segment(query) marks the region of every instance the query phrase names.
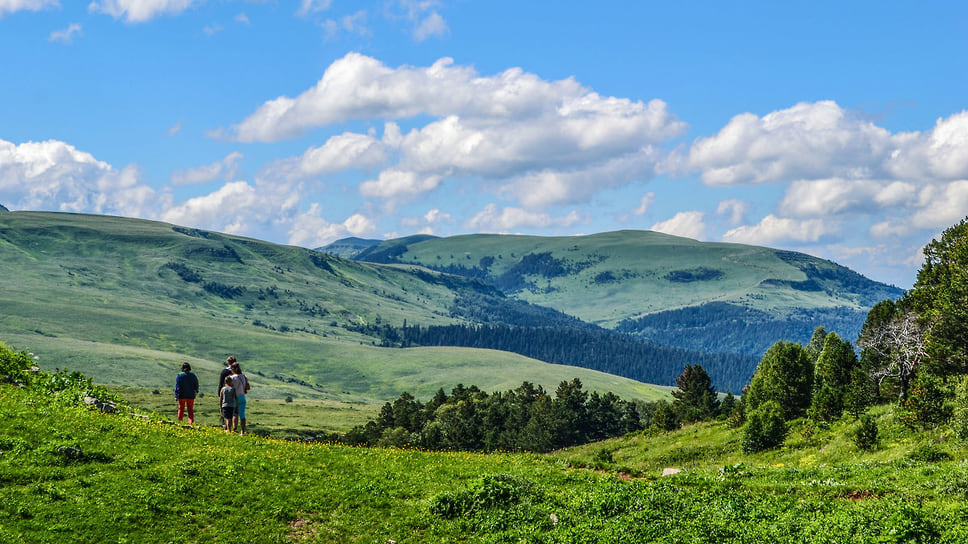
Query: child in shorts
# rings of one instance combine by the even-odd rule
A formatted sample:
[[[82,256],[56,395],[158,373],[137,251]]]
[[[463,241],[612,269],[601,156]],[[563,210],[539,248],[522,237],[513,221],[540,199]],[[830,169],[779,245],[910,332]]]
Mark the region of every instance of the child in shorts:
[[[226,376],[224,380],[224,385],[219,392],[220,405],[222,416],[225,422],[225,432],[232,432],[235,426],[236,394],[233,384],[233,380],[232,376]]]

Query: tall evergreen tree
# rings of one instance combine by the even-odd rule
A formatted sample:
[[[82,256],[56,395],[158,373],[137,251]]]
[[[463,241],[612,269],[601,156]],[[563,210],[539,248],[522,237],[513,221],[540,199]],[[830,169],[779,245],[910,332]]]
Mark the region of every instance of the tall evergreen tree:
[[[708,374],[701,365],[687,365],[682,372],[676,379],[677,389],[672,392],[672,396],[676,399],[673,404],[681,420],[687,423],[706,420],[714,418],[718,410],[719,404],[716,391]]]
[[[776,401],[788,420],[803,416],[811,404],[814,373],[814,367],[807,354],[799,343],[778,341],[765,353],[754,374],[748,391],[744,397],[744,403],[747,414],[751,413],[760,405],[769,401]]]
[[[906,295],[904,299],[919,315],[923,322],[929,329],[926,347],[932,369],[936,374],[965,373],[968,369],[968,217],[957,224],[945,230],[939,240],[933,240],[923,248],[924,262],[919,272],[914,286]]]
[[[835,333],[828,333],[825,338],[824,344],[816,363],[814,381],[814,390],[810,413],[813,418],[822,421],[831,421],[840,417],[844,410],[845,399],[852,377],[852,371],[856,368],[858,363],[856,355],[850,343],[843,340]]]

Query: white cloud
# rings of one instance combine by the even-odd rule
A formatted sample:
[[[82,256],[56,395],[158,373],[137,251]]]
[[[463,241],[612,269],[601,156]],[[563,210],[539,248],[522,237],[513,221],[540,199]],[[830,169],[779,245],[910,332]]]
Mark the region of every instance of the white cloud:
[[[500,209],[493,203],[485,206],[483,210],[466,222],[465,226],[476,231],[489,232],[508,232],[515,229],[526,228],[569,227],[583,220],[578,212],[573,211],[563,217],[554,217],[549,214],[541,212],[536,212],[514,207],[507,207]]]
[[[91,155],[63,142],[53,140],[17,144],[0,140],[0,201],[16,209],[106,213],[136,216],[144,215],[157,198],[154,190],[142,183],[138,169],[133,165],[117,171],[108,163],[96,159]]]
[[[376,180],[370,180],[363,182],[360,186],[360,193],[366,197],[372,197],[390,200],[409,200],[416,196],[436,189],[442,180],[441,176],[433,175],[425,176],[412,172],[390,169],[381,172]]]
[[[313,13],[328,10],[331,5],[331,0],[300,0],[300,7],[296,14],[300,16],[306,16]]]
[[[326,35],[326,39],[334,39],[341,31],[362,36],[366,36],[370,35],[370,31],[366,24],[367,22],[367,13],[364,9],[353,14],[344,16],[338,19],[328,19],[319,25],[324,29]]]
[[[729,199],[719,202],[717,208],[716,215],[727,216],[729,224],[733,225],[737,225],[745,221],[745,217],[750,208],[750,203],[735,199]]]
[[[656,196],[654,192],[649,192],[641,197],[640,202],[638,207],[632,211],[632,215],[638,216],[642,216],[646,214],[652,205],[655,201],[655,196]]]
[[[337,239],[349,236],[364,236],[376,232],[376,225],[370,218],[358,213],[351,216],[341,223],[330,222],[321,217],[321,207],[314,202],[308,211],[295,217],[289,232],[289,243],[298,246],[314,248],[325,245]]]
[[[247,225],[251,223],[250,214],[263,208],[264,204],[262,197],[253,186],[243,180],[228,183],[216,191],[207,195],[192,198],[181,204],[167,210],[161,214],[162,220],[175,224],[244,235],[248,230]]]
[[[432,36],[444,36],[450,31],[446,22],[435,10],[421,20],[414,31],[414,40],[421,42]]]
[[[423,234],[433,234],[435,226],[445,223],[450,223],[454,222],[453,216],[434,207],[422,216],[418,217],[405,217],[400,219],[400,226],[410,230],[415,230]]]
[[[67,29],[59,31],[52,31],[48,38],[48,41],[66,44],[71,44],[75,36],[79,36],[82,35],[82,26],[77,23],[71,23]]]
[[[173,136],[179,132],[181,132],[180,131],[182,127],[182,122],[178,121],[171,127],[165,132],[169,136]]]
[[[250,21],[247,15],[243,12],[241,12],[234,17],[234,21],[242,24],[249,25]]]
[[[58,0],[0,0],[0,17],[7,13],[13,13],[19,11],[39,11],[51,7],[58,7],[60,4]]]
[[[230,180],[235,177],[238,167],[238,163],[244,156],[238,152],[233,152],[220,160],[209,164],[193,168],[183,169],[178,170],[171,175],[171,182],[175,185],[199,184],[208,182],[219,178]]]
[[[926,133],[913,133],[899,135],[902,145],[892,152],[888,164],[888,169],[896,178],[920,180],[928,179],[939,180],[952,180],[968,178],[968,111],[963,111],[947,118],[938,120],[934,128]]]
[[[181,13],[197,4],[204,2],[204,0],[104,0],[91,2],[88,9],[93,12],[101,12],[118,19],[124,18],[125,22],[134,23],[146,22],[156,17],[166,15],[176,15]]]
[[[889,132],[829,101],[800,103],[788,109],[773,112],[761,118],[749,113],[737,115],[715,136],[697,139],[688,150],[687,169],[700,171],[702,180],[709,185],[725,185],[789,181],[795,179],[808,179],[842,177],[854,178],[876,176],[897,142]]]
[[[204,27],[203,31],[206,35],[210,37],[225,29],[221,25],[213,23]]]
[[[704,213],[697,211],[688,211],[686,212],[680,212],[671,218],[665,221],[659,222],[650,227],[649,230],[700,240],[706,239],[706,226],[704,220]]]
[[[354,119],[382,119],[387,125],[382,142],[387,157],[396,160],[374,179],[361,184],[363,196],[387,199],[412,198],[437,188],[443,179],[463,179],[504,182],[496,188],[519,199],[526,207],[585,202],[600,191],[652,178],[663,155],[652,146],[680,133],[684,127],[659,100],[644,102],[597,95],[571,79],[549,82],[515,68],[490,77],[478,76],[471,67],[454,66],[452,59],[442,59],[428,67],[390,68],[374,59],[353,52],[332,63],[316,85],[295,98],[281,97],[267,102],[231,130],[239,141],[273,141],[302,133],[307,130]],[[315,161],[310,155],[325,156],[332,169],[344,167],[326,152],[333,142],[278,164],[297,171]],[[431,120],[402,135],[393,120],[428,116]],[[371,136],[343,134],[341,138],[372,143],[370,166],[384,159]]]
[[[330,65],[316,85],[295,98],[281,97],[267,102],[233,129],[239,141],[274,141],[295,136],[309,129],[352,119],[401,119],[424,115],[495,121],[520,121],[559,120],[556,124],[586,147],[602,141],[615,141],[631,132],[646,131],[636,135],[638,141],[655,142],[679,133],[684,126],[667,111],[664,102],[655,100],[647,104],[624,99],[599,97],[571,79],[549,82],[515,68],[492,77],[479,77],[471,67],[454,66],[452,59],[444,58],[425,68],[404,66],[396,69],[389,68],[375,59],[352,52]],[[613,121],[608,130],[596,123],[603,118]],[[613,129],[621,133],[614,136],[607,134]]]
[[[916,227],[924,229],[941,229],[956,223],[968,216],[968,180],[960,180],[945,184],[928,188],[921,192],[920,208],[911,218],[912,224]]]
[[[269,164],[260,174],[260,178],[269,179],[283,178],[290,179],[301,179],[351,169],[369,169],[379,166],[387,160],[387,144],[368,135],[353,133],[345,133],[330,137],[322,146],[310,148],[300,156],[279,160]],[[392,128],[387,132],[392,140],[394,132]]]
[[[770,214],[762,219],[757,225],[749,226],[741,226],[727,231],[723,236],[723,240],[727,242],[743,243],[759,245],[767,245],[779,242],[816,242],[825,236],[836,233],[839,229],[839,225],[831,221],[826,222],[820,219],[799,220],[788,218],[783,218]]]

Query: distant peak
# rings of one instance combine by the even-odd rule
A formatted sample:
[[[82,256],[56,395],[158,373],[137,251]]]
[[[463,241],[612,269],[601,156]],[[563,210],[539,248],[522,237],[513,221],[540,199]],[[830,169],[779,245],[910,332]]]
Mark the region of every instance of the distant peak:
[[[1,204],[0,205],[0,212],[9,212],[9,211],[6,207]]]

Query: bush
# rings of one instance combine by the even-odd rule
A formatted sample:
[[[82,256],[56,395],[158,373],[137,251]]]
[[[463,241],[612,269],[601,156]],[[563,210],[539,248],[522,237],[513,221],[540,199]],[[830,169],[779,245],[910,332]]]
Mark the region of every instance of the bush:
[[[902,406],[905,413],[902,416],[902,420],[905,424],[913,429],[922,429],[933,428],[949,420],[952,415],[951,408],[945,404],[949,396],[942,383],[941,378],[922,371],[913,380],[910,391]]]
[[[777,447],[782,443],[786,436],[787,428],[783,412],[778,402],[772,400],[765,402],[748,414],[746,423],[743,429],[742,448],[745,453],[753,453]]]
[[[968,441],[968,376],[965,376],[957,385],[955,396],[955,404],[953,412],[952,426],[955,433],[960,440],[964,441]]]
[[[859,424],[854,433],[854,437],[855,443],[859,449],[866,451],[871,451],[876,449],[878,441],[878,427],[876,421],[872,416],[866,414],[861,416]]]

